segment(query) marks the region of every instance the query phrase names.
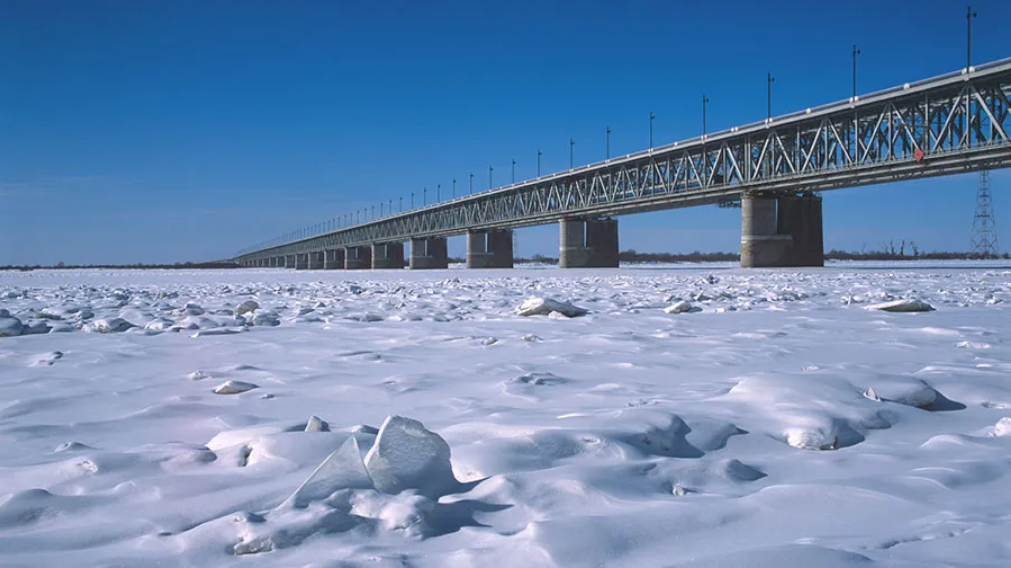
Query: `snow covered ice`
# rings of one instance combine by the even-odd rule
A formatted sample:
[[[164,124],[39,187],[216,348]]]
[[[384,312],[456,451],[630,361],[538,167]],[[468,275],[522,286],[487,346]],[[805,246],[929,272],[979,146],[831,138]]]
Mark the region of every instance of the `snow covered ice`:
[[[45,271],[0,273],[0,566],[515,566],[900,567],[1011,566],[1011,268],[956,262],[865,267],[842,263],[815,270],[744,270],[714,265],[561,271],[553,269],[414,271]]]

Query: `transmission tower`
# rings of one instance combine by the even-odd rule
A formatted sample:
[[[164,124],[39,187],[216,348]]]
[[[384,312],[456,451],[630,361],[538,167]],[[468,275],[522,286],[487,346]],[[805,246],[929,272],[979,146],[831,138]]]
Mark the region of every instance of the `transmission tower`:
[[[983,169],[980,173],[979,186],[977,194],[976,205],[973,221],[973,233],[971,245],[972,252],[983,257],[994,257],[998,255],[998,244],[994,212],[992,205],[992,199],[989,182],[989,172]]]

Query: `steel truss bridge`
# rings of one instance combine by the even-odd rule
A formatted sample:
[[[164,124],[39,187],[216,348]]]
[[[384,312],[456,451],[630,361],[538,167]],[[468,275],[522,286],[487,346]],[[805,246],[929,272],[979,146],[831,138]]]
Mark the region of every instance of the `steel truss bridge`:
[[[457,235],[476,230],[516,228],[550,223],[563,219],[583,219],[710,204],[733,204],[746,194],[811,192],[1011,166],[1011,58],[956,72],[702,136],[579,167],[290,242],[273,243],[244,250],[233,259],[240,263],[344,247]]]

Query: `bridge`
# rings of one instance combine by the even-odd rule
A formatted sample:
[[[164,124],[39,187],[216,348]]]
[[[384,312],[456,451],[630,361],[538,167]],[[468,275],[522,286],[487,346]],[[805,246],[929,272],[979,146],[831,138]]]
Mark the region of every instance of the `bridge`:
[[[564,267],[618,267],[618,215],[713,204],[741,208],[741,267],[822,266],[823,254],[821,191],[1011,166],[1011,62],[1010,58],[885,90],[622,156],[285,242],[272,242],[239,252],[233,260],[242,266],[308,269],[404,268],[404,242],[410,242],[409,265],[413,270],[447,267],[446,237],[466,234],[468,268],[501,268],[513,266],[512,231],[517,228],[553,223],[560,224],[559,266]]]

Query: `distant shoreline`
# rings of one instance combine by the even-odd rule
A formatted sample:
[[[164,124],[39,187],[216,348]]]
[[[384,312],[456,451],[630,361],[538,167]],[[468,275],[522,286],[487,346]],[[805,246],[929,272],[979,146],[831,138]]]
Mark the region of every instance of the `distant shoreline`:
[[[832,250],[824,256],[826,261],[882,261],[893,262],[943,260],[1011,260],[1011,254],[1005,253],[998,256],[987,256],[962,252],[934,252],[915,255],[898,254],[879,252],[860,253]],[[125,269],[147,270],[204,269],[239,269],[244,267],[228,262],[210,262],[194,263],[189,262],[170,264],[111,264],[89,265],[64,265],[0,266],[0,270],[5,272],[14,271],[26,272],[38,270]],[[625,251],[619,254],[619,262],[629,264],[713,263],[739,262],[739,255],[735,253],[704,253],[696,252],[685,254],[663,253],[639,253],[635,251]],[[531,258],[515,258],[515,264],[557,264],[558,258],[535,255]],[[465,258],[450,258],[450,263],[465,263]]]

